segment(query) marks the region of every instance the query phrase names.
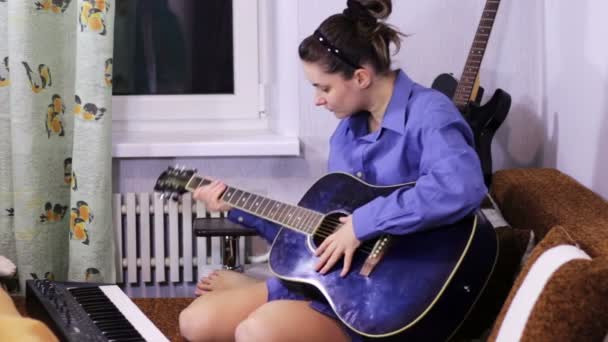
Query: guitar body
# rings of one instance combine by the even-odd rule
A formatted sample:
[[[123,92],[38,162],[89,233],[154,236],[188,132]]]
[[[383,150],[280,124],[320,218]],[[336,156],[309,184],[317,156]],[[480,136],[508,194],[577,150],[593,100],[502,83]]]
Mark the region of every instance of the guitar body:
[[[323,276],[313,269],[318,259],[314,254],[315,242],[312,236],[284,228],[280,230],[271,248],[269,262],[272,272],[283,280],[304,284],[322,294],[342,321],[355,332],[368,337],[415,341],[419,340],[438,341],[448,339],[463,321],[483,289],[495,263],[497,251],[497,242],[493,228],[483,219],[483,215],[470,215],[455,224],[404,236],[392,236],[392,241],[385,255],[367,278],[359,274],[367,254],[356,252],[349,274],[343,278],[339,275],[342,268],[341,262]],[[350,175],[341,173],[332,173],[321,178],[311,187],[300,201],[299,206],[327,214],[338,212],[349,214],[359,207],[379,196],[385,196],[395,190],[414,184],[380,187],[369,185]]]
[[[490,187],[492,171],[492,159],[491,146],[494,135],[506,118],[511,105],[511,96],[506,92],[498,88],[489,101],[483,106],[479,106],[481,96],[478,94],[476,103],[470,103],[465,111],[463,115],[473,131],[476,151],[480,159],[485,182],[488,187]],[[431,87],[441,92],[452,99],[459,82],[449,74],[440,74],[434,81]]]

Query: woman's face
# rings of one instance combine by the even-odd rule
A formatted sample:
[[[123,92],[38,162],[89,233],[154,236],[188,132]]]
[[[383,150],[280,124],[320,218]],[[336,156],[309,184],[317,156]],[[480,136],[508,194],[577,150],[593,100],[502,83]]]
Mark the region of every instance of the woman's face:
[[[361,88],[354,77],[349,80],[344,79],[342,75],[338,73],[334,74],[329,74],[323,71],[322,67],[315,63],[303,62],[304,73],[315,89],[314,102],[316,106],[323,106],[330,111],[339,119],[345,118],[363,109]]]

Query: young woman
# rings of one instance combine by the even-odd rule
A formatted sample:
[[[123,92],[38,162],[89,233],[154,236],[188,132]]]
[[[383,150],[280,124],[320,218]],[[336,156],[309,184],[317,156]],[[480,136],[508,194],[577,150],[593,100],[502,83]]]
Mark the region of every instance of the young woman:
[[[392,12],[391,0],[348,0],[347,9],[326,19],[313,34],[302,41],[298,49],[305,74],[315,88],[315,104],[326,108],[341,120],[330,140],[329,171],[340,171],[352,174],[371,184],[390,185],[416,181],[416,185],[409,190],[395,191],[389,197],[378,198],[359,208],[342,220],[343,226],[323,242],[317,249],[318,262],[314,268],[323,275],[344,257],[342,276],[348,272],[355,249],[365,240],[376,237],[382,233],[406,234],[457,221],[478,207],[486,191],[478,158],[473,148],[472,132],[449,98],[415,83],[402,71],[390,69],[390,44],[400,47],[400,33],[382,21]],[[279,279],[272,278],[265,282],[246,281],[244,276],[237,275],[231,280],[229,275],[225,283],[218,283],[214,289],[207,278],[199,289],[213,289],[198,298],[179,315],[181,332],[187,340],[287,341],[343,341],[361,339],[339,321],[327,303],[287,288]],[[194,192],[194,198],[205,202],[210,210],[230,210],[228,218],[254,228],[270,242],[279,229],[274,225],[232,208],[218,199],[226,187],[219,180]]]

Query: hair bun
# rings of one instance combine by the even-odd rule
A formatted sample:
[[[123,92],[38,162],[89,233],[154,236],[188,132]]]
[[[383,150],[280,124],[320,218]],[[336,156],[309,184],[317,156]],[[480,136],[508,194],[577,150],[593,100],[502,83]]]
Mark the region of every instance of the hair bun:
[[[342,12],[345,16],[350,18],[354,21],[361,22],[367,26],[372,26],[376,24],[377,20],[364,5],[360,2],[356,0],[347,0],[347,8]]]

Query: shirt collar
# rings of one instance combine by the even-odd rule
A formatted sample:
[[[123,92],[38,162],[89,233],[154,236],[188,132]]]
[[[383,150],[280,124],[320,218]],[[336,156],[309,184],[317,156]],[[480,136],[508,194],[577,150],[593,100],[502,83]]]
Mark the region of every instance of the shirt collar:
[[[395,85],[388,105],[384,115],[381,127],[394,131],[403,135],[405,134],[405,130],[406,110],[414,83],[402,70],[399,70],[395,81]]]
[[[405,128],[406,110],[414,82],[401,70],[398,70],[392,94],[381,124],[381,129],[371,134],[368,134],[368,125],[367,120],[369,112],[360,112],[352,115],[349,119],[349,127],[355,137],[362,138],[368,138],[372,140],[377,140],[380,135],[380,130],[384,129],[388,129],[403,135],[405,134]]]

